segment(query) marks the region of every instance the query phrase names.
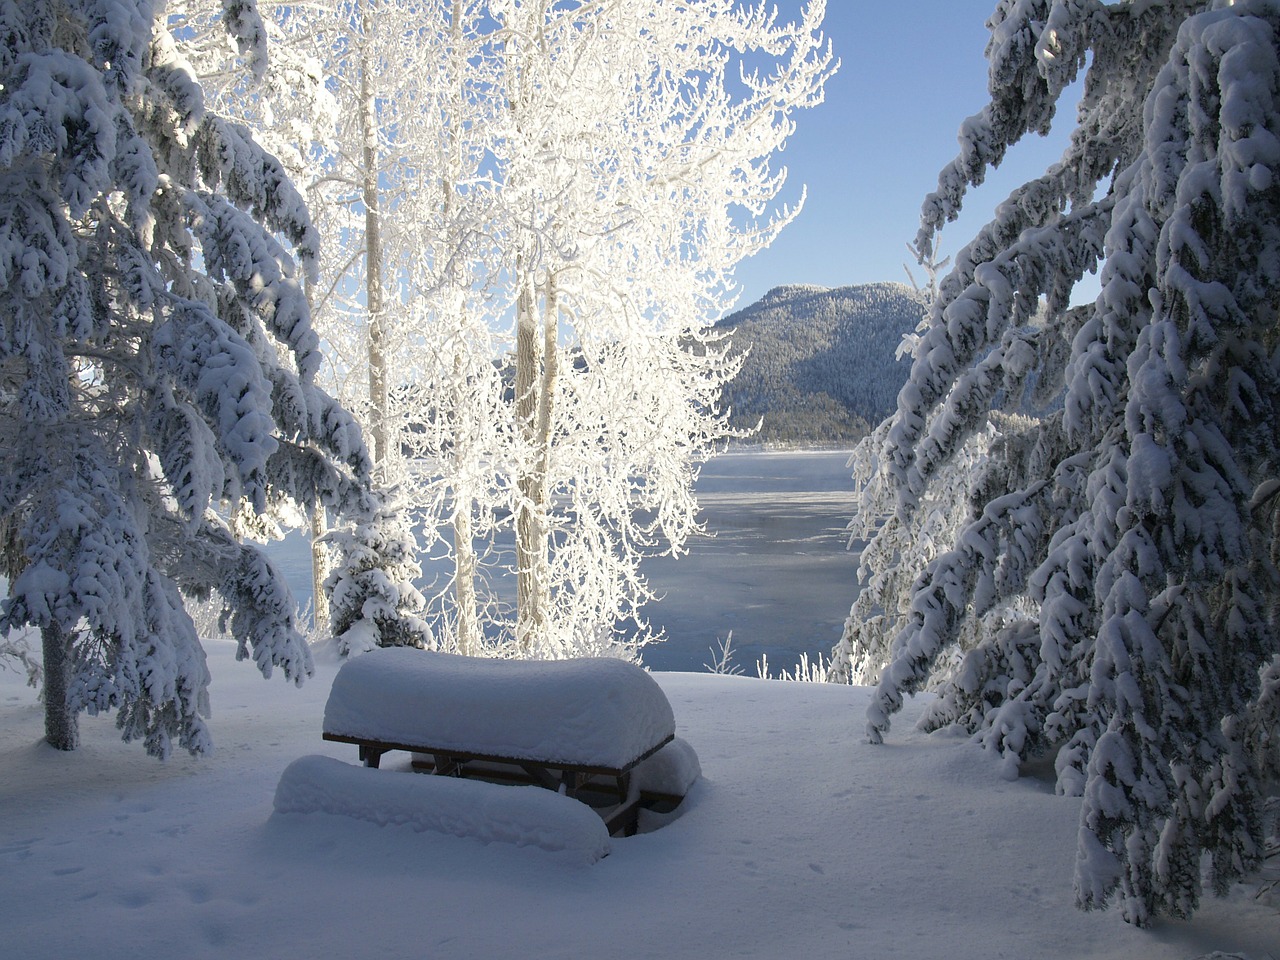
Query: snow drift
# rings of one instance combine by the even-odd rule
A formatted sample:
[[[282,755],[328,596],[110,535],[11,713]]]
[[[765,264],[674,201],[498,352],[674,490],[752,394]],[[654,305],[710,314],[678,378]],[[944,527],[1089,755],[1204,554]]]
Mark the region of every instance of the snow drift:
[[[572,862],[593,863],[609,854],[609,838],[603,820],[586,804],[540,787],[499,785],[463,779],[382,771],[353,765],[325,756],[312,755],[299,758],[286,768],[277,786],[274,802],[275,814],[317,814],[344,815],[384,826],[407,826],[417,832],[430,831],[478,840],[483,843],[500,842],[546,850]]]

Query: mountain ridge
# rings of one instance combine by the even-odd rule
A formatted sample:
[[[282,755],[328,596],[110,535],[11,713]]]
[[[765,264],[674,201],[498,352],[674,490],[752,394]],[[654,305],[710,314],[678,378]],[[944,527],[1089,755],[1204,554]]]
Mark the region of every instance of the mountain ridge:
[[[740,373],[725,387],[721,399],[731,411],[730,424],[740,430],[762,425],[753,438],[764,443],[794,446],[857,442],[896,408],[896,395],[909,374],[909,361],[894,359],[903,335],[914,330],[926,310],[923,297],[906,284],[884,282],[830,288],[800,283],[773,287],[756,302],[721,319],[714,328],[729,335],[733,352],[748,351]]]

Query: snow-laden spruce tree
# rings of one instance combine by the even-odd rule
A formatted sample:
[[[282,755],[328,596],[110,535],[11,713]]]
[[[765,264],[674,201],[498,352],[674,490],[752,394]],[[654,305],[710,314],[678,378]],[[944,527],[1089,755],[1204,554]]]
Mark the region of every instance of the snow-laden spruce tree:
[[[1093,0],[1001,0],[990,20],[990,104],[961,126],[961,151],[925,204],[918,249],[928,258],[940,227],[957,213],[965,193],[1025,134],[1047,130],[1062,92],[1083,70],[1086,81],[1074,132],[1061,161],[1013,193],[955,261],[914,352],[913,371],[876,452],[881,508],[892,515],[871,550],[892,565],[910,530],[929,528],[941,487],[967,492],[969,517],[939,525],[950,537],[883,601],[884,614],[903,613],[888,654],[861,646],[855,623],[836,669],[848,672],[869,657],[882,667],[867,730],[879,742],[904,697],[950,669],[925,725],[961,724],[1004,758],[1011,776],[1027,757],[1055,750],[1059,790],[1083,796],[1076,880],[1078,903],[1089,909],[1117,900],[1126,920],[1142,925],[1161,914],[1187,916],[1197,907],[1204,875],[1217,893],[1259,863],[1264,776],[1275,774],[1280,661],[1277,627],[1280,544],[1280,325],[1280,5],[1271,0],[1102,4]],[[1102,294],[1086,309],[1067,310],[1074,283],[1100,266]],[[973,460],[975,440],[986,436],[986,455]],[[956,475],[966,456],[978,472]],[[958,667],[947,656],[964,639]]]
[[[355,420],[314,385],[319,346],[290,247],[310,266],[319,241],[301,200],[279,164],[240,127],[210,111],[158,8],[131,0],[77,4],[53,1],[4,7],[0,75],[0,360],[3,371],[0,510],[12,583],[0,617],[0,629],[32,625],[42,632],[48,738],[60,749],[75,747],[77,714],[115,709],[125,740],[142,737],[148,752],[163,757],[177,744],[196,753],[211,746],[205,721],[209,673],[182,596],[221,595],[240,651],[269,676],[276,666],[297,683],[312,669],[287,587],[262,552],[239,535],[291,519],[317,501],[344,516],[353,543],[377,552],[384,507],[369,485],[370,464]],[[265,31],[251,1],[228,0],[222,19],[254,71],[265,66]],[[352,580],[367,558],[354,551],[334,581],[353,598],[363,589],[369,617],[387,622],[386,585]]]

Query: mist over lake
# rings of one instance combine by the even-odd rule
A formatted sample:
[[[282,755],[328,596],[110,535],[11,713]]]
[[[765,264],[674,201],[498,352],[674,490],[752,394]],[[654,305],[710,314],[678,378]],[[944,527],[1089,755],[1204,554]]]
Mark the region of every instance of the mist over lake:
[[[747,674],[755,675],[757,660],[766,655],[771,671],[792,670],[803,655],[827,655],[840,637],[842,626],[856,593],[856,554],[847,550],[845,527],[853,511],[852,483],[846,464],[849,451],[780,451],[744,449],[719,455],[704,466],[697,488],[707,535],[693,538],[683,556],[647,558],[641,568],[661,600],[646,607],[651,623],[667,637],[642,649],[642,663],[659,671],[703,671],[713,651],[732,631],[734,660]],[[283,572],[303,608],[312,596],[307,540],[297,532],[267,550]],[[439,560],[424,560],[424,581],[429,583],[442,574]]]

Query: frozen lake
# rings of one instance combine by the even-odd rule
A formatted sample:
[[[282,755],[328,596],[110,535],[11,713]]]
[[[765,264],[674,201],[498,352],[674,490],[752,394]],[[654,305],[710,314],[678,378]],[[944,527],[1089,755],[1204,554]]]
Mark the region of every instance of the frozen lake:
[[[712,656],[711,650],[732,631],[736,663],[753,676],[758,658],[766,654],[771,671],[794,668],[803,653],[826,656],[837,641],[856,590],[856,554],[846,550],[845,526],[854,511],[846,451],[782,451],[740,450],[718,456],[704,466],[697,490],[709,536],[696,538],[681,558],[659,557],[647,559],[642,568],[661,599],[647,608],[653,626],[668,635],[666,641],[645,647],[642,661],[656,671],[702,671]],[[270,549],[304,607],[312,593],[306,543],[298,534]]]
[[[838,640],[856,592],[856,554],[847,550],[845,527],[854,511],[847,451],[746,451],[725,453],[705,465],[698,487],[702,515],[710,535],[692,542],[687,556],[650,558],[643,568],[662,600],[650,608],[651,623],[667,632],[667,641],[645,648],[643,662],[655,670],[703,670],[711,649],[732,630],[735,661],[753,676],[757,659],[766,654],[771,670],[794,668],[802,653],[827,655]]]

